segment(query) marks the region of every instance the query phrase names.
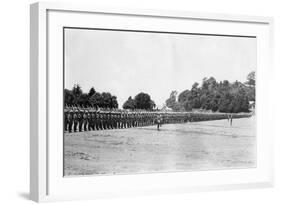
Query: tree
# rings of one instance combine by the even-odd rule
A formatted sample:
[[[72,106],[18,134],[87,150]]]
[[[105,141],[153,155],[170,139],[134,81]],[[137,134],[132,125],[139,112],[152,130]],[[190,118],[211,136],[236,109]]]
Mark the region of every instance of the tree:
[[[247,80],[245,84],[250,85],[248,86],[254,87],[255,85],[255,71],[250,72],[247,76]]]
[[[79,103],[79,99],[83,92],[79,84],[76,84],[72,89],[73,100],[73,104],[77,106]]]
[[[173,109],[173,107],[176,102],[177,94],[177,90],[176,92],[175,90],[171,92],[170,96],[166,101],[166,106],[172,109]]]
[[[117,96],[116,98],[116,96],[112,96],[111,98],[111,102],[110,106],[111,110],[113,108],[118,108]]]
[[[131,95],[123,105],[123,109],[131,109],[132,110],[136,108],[136,105],[134,99],[132,99]]]
[[[192,89],[198,89],[199,83],[195,82],[192,86]]]
[[[185,90],[179,94],[178,98],[178,102],[183,103],[189,99],[190,99],[191,93],[191,91],[189,90]]]
[[[137,94],[134,99],[135,103],[136,110],[137,109],[144,109],[149,110],[153,109],[153,108],[155,105],[153,101],[151,99],[150,95],[149,95],[146,93],[140,92],[142,93]]]
[[[186,101],[183,103],[183,106],[186,112],[187,111],[191,111],[192,110],[192,106],[191,106],[190,102]]]
[[[92,86],[88,93],[83,93],[82,89],[79,84],[77,84],[73,86],[72,90],[65,89],[64,92],[64,99],[65,105],[73,106],[88,107],[93,106],[97,108],[99,107],[112,109],[114,108],[118,108],[118,104],[117,97],[108,92],[98,93]]]
[[[151,99],[150,104],[151,109],[155,108],[156,106],[155,102],[152,100]]]
[[[174,111],[183,111],[184,109],[183,103],[177,101],[177,90],[176,92],[175,90],[171,92],[170,96],[166,101],[166,106],[170,108]]]
[[[90,104],[95,107],[97,108],[99,107],[103,107],[103,100],[102,95],[98,92],[97,92],[91,96],[89,100]]]
[[[251,72],[247,75],[247,81],[244,83],[248,86],[244,88],[246,89],[245,90],[247,94],[249,101],[255,101],[255,83],[256,85],[255,80],[255,72],[253,71]]]
[[[91,105],[89,101],[89,97],[88,94],[84,93],[82,93],[78,99],[77,101],[77,105],[81,106],[82,107],[89,107]]]
[[[206,90],[210,90],[214,88],[215,87],[217,83],[215,78],[213,77],[209,77],[211,78],[204,78],[202,84],[202,88]]]
[[[174,110],[179,110],[183,109],[187,111],[200,108],[206,110],[210,110],[214,112],[235,112],[233,113],[242,112],[249,112],[249,101],[255,101],[255,73],[251,72],[247,77],[248,81],[247,80],[248,84],[244,84],[238,81],[231,83],[227,80],[221,81],[218,83],[214,77],[203,78],[201,88],[197,82],[192,85],[191,90],[185,90],[179,94],[177,99],[177,91],[172,91],[169,98],[166,101],[166,105]]]
[[[102,98],[102,103],[101,107],[106,108],[112,108],[111,105],[111,99],[112,97],[110,93],[108,92],[104,92],[101,94]]]
[[[95,89],[93,88],[95,87],[91,87],[91,89],[89,91],[88,96],[90,97],[96,93]]]
[[[69,106],[73,105],[74,96],[73,95],[71,90],[65,89],[64,90],[64,104]]]

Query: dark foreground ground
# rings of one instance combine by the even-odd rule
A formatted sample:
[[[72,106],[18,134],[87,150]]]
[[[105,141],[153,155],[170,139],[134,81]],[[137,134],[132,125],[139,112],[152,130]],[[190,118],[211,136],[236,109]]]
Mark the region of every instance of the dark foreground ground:
[[[255,126],[255,117],[247,118],[235,119],[231,127],[227,120],[221,120],[180,124],[171,124],[163,125],[160,131],[154,126],[136,128],[85,132],[75,133],[65,133],[64,140],[64,168],[66,176],[77,175],[116,174],[126,174],[156,172],[183,171],[241,168],[256,167],[256,149]]]

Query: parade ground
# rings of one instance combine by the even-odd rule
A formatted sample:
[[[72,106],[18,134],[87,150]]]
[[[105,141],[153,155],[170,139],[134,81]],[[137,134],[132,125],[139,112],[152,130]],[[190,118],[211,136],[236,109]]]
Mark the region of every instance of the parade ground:
[[[140,173],[163,172],[188,171],[204,170],[223,169],[246,168],[256,167],[256,148],[255,125],[255,117],[234,119],[231,127],[228,120],[221,120],[175,124],[165,124],[158,131],[156,126],[139,127],[135,128],[94,131],[71,133],[64,133],[64,176],[107,174],[105,175],[120,174],[131,174]]]

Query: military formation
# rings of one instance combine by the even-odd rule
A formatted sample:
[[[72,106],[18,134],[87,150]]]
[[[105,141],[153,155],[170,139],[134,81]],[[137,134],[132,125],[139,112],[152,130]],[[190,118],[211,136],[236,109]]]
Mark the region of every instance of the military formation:
[[[168,124],[183,123],[197,121],[215,120],[228,118],[228,114],[208,114],[185,112],[173,112],[151,111],[142,111],[114,110],[100,109],[90,108],[66,107],[64,111],[64,132],[71,132],[94,131],[98,130],[119,129],[148,126],[157,125],[157,130],[163,124]],[[244,117],[249,117],[242,115],[233,115],[233,118]]]
[[[127,128],[148,126],[155,125],[160,122],[161,124],[178,123],[183,123],[189,121],[189,116],[181,113],[166,113],[157,111],[153,112],[143,111],[112,110],[88,108],[82,108],[73,107],[64,109],[64,130],[67,132],[77,132],[97,130],[118,129],[123,129]]]

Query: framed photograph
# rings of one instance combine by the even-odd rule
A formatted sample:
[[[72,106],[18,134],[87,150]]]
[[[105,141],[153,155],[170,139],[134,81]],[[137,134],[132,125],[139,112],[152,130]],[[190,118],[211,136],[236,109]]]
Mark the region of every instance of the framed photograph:
[[[90,5],[55,3],[37,3],[31,5],[31,30],[30,34],[31,66],[31,105],[30,198],[35,201],[49,201],[167,193],[245,188],[269,187],[273,185],[273,132],[271,128],[272,116],[265,108],[270,107],[272,99],[270,77],[274,71],[272,64],[272,18],[264,17],[170,11],[101,8]]]

